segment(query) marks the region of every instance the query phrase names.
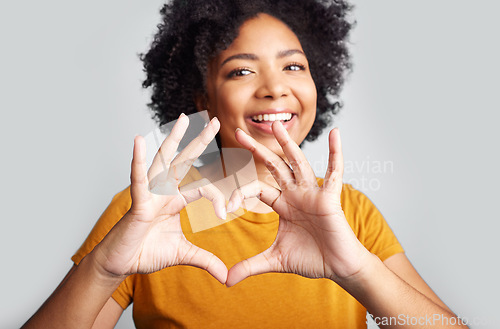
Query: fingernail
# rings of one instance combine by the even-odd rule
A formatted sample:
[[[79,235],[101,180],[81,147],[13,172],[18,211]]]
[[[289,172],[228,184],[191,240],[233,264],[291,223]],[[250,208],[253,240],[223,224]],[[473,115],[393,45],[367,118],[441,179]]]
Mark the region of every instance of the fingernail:
[[[288,133],[288,132],[284,126],[281,121],[275,121],[276,126],[277,124],[277,129],[283,130],[287,135]]]
[[[218,118],[217,117],[213,117],[211,121],[212,122],[219,122]]]
[[[184,113],[181,113],[179,117],[180,118],[186,116]]]
[[[239,131],[240,131],[246,135],[248,135],[245,131],[240,128],[237,128],[235,131],[235,133]]]
[[[226,209],[222,208],[221,212],[222,214],[222,219],[225,220],[226,220],[227,216],[227,212]]]
[[[226,207],[226,210],[228,213],[233,211],[232,208],[233,204],[231,200],[230,203],[229,201]]]

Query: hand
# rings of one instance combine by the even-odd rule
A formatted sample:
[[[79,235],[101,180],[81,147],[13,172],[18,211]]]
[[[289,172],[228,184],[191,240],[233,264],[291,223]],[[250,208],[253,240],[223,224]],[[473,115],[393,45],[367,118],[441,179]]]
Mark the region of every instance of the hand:
[[[194,160],[200,156],[219,130],[220,125],[217,118],[213,119],[197,137],[181,152],[174,158],[178,146],[189,124],[189,118],[182,113],[169,136],[164,140],[148,172],[145,160],[145,140],[139,136],[135,137],[131,174],[131,192],[132,204],[130,209],[95,249],[95,257],[103,272],[112,276],[124,276],[136,273],[148,274],[167,267],[181,264],[195,266],[206,270],[223,284],[227,277],[227,268],[221,260],[209,252],[199,248],[188,241],[182,232],[179,212],[190,202],[204,196],[213,202],[218,217],[226,218],[224,195],[212,185],[206,185],[196,188],[179,191],[178,185],[188,171]],[[152,178],[156,181],[170,182],[170,195],[161,195],[150,192]]]
[[[323,185],[319,187],[314,173],[299,147],[289,136],[285,128],[279,121],[273,123],[273,132],[292,168],[280,157],[242,131],[237,129],[236,136],[237,141],[251,152],[257,160],[263,161],[279,186],[280,190],[257,180],[233,192],[228,204],[228,212],[238,208],[244,198],[258,197],[279,214],[279,227],[275,241],[266,251],[234,265],[229,271],[226,285],[231,286],[250,276],[268,272],[285,272],[294,273],[311,278],[328,278],[338,281],[355,274],[360,270],[370,254],[359,241],[348,224],[341,207],[340,196],[342,189],[343,160],[339,130],[334,128],[329,134],[329,157],[327,173]]]

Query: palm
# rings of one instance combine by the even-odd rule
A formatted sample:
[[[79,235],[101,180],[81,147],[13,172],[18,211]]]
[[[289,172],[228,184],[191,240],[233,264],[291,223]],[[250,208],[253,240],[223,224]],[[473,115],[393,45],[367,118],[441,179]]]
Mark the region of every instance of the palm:
[[[218,200],[216,195],[210,191],[211,187],[192,189],[188,188],[183,192],[179,191],[178,185],[187,172],[193,162],[202,152],[215,135],[218,129],[218,121],[214,121],[178,155],[174,158],[175,151],[181,138],[187,128],[187,120],[184,116],[174,127],[171,133],[163,143],[149,170],[146,170],[144,158],[145,151],[142,138],[137,139],[134,148],[134,157],[132,162],[131,189],[132,207],[110,232],[99,246],[100,262],[104,270],[114,275],[127,275],[135,273],[151,273],[167,267],[180,264],[196,266],[207,270],[220,281],[224,283],[227,275],[227,267],[214,255],[191,244],[185,237],[181,228],[179,212],[184,208],[187,203],[204,196],[219,204],[224,201]],[[163,188],[164,195],[153,193],[150,190],[159,188]],[[220,208],[217,213],[222,214]]]
[[[276,239],[269,251],[272,259],[268,264],[274,266],[273,271],[282,272],[290,272],[311,278],[331,277],[335,274],[332,269],[324,266],[325,260],[335,257],[351,258],[352,251],[345,243],[345,237],[350,235],[350,228],[345,220],[340,205],[331,202],[334,197],[319,186],[305,191],[298,190],[292,191],[284,191],[275,204],[275,209],[280,215],[279,227]]]
[[[342,163],[340,147],[340,141],[331,134],[329,167],[323,186],[319,187],[311,167],[304,168],[303,154],[295,143],[289,143],[288,135],[275,124],[273,130],[292,166],[293,171],[275,154],[240,133],[239,142],[252,151],[257,158],[268,159],[265,163],[282,189],[277,189],[268,185],[258,182],[242,188],[240,192],[232,195],[234,201],[258,195],[264,203],[271,205],[279,215],[279,227],[275,241],[266,251],[236,265],[230,270],[227,284],[232,285],[251,275],[268,272],[289,272],[312,278],[328,277],[333,279],[346,276],[359,270],[359,259],[364,249],[355,236],[345,218],[340,203],[340,195],[342,187]]]
[[[179,264],[185,253],[186,247],[189,243],[184,236],[181,229],[179,211],[183,208],[184,204],[180,196],[173,198],[168,198],[164,196],[159,196],[157,202],[166,206],[160,208],[157,214],[151,221],[139,222],[135,223],[134,230],[130,231],[129,242],[140,239],[137,250],[132,250],[127,254],[123,254],[123,258],[128,259],[130,266],[128,274],[134,273],[149,274],[167,267]],[[138,233],[147,230],[146,235],[134,234],[134,231]],[[143,230],[138,226],[145,226]],[[153,205],[150,209],[154,209]],[[126,239],[123,243],[127,243]]]
[[[151,223],[143,223],[149,225],[149,229],[138,251],[134,254],[138,256],[131,258],[132,262],[131,273],[137,273],[148,274],[162,269],[168,267],[180,264],[193,264],[195,257],[201,253],[207,253],[200,249],[187,240],[183,233],[181,226],[179,213],[187,202],[179,192],[178,196],[166,198],[163,196],[153,196],[160,199],[159,205],[164,205],[160,210],[157,217],[152,220]],[[210,257],[209,261],[215,261],[216,256],[206,254]]]

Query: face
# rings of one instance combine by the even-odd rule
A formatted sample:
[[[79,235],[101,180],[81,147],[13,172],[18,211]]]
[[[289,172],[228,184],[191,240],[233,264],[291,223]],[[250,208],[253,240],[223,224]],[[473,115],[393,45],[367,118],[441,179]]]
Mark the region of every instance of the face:
[[[274,120],[281,120],[293,140],[299,144],[304,140],[313,124],[316,111],[316,88],[310,73],[307,59],[296,35],[281,21],[266,14],[259,14],[258,16],[247,21],[241,26],[238,36],[228,48],[220,53],[209,65],[207,77],[207,102],[201,110],[207,109],[211,117],[217,116],[221,124],[220,135],[223,147],[242,147],[235,139],[235,131],[238,127],[281,156],[282,150],[272,134],[271,125]]]

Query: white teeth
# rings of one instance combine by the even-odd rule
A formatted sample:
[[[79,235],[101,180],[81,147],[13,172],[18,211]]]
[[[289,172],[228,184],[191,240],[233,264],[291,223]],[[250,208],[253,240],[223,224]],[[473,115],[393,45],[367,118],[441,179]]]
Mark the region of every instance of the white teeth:
[[[287,121],[291,119],[293,115],[292,113],[271,113],[273,114],[256,115],[251,118],[255,121],[272,121],[270,122],[277,121]]]

